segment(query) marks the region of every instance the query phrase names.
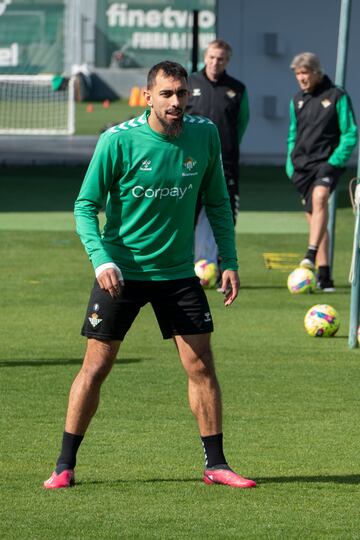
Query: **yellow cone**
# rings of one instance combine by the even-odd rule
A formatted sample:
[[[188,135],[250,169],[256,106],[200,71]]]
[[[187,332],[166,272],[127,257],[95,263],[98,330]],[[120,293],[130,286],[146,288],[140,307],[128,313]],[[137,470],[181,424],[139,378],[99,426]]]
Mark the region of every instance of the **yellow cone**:
[[[140,88],[137,86],[136,86],[131,89],[131,91],[129,101],[129,106],[132,107],[139,106],[140,98]]]
[[[144,107],[148,106],[147,105],[147,102],[145,97],[144,92],[146,89],[144,86],[141,90],[140,94],[139,105],[139,106]]]

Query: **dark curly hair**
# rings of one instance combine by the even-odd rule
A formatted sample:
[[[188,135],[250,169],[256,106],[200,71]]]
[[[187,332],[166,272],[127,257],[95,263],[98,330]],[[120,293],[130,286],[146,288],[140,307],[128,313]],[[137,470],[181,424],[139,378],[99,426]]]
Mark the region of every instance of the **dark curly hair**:
[[[155,65],[149,70],[147,80],[147,88],[150,89],[154,86],[157,74],[162,71],[165,77],[168,78],[180,79],[183,78],[186,80],[188,79],[188,74],[185,68],[180,64],[176,62],[165,60]]]

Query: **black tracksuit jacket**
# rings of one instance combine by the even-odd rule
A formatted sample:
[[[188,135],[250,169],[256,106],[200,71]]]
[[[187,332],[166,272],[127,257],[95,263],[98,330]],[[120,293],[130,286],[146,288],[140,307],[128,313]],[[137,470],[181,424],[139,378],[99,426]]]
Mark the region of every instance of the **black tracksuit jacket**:
[[[238,181],[239,155],[239,145],[242,136],[247,126],[249,117],[247,93],[245,85],[241,82],[224,72],[217,82],[213,82],[208,79],[204,70],[191,74],[189,78],[190,92],[190,97],[187,109],[188,114],[205,116],[211,119],[216,125],[219,131],[224,169],[226,178],[232,178]]]
[[[334,85],[325,74],[319,85],[310,93],[299,91],[294,97],[290,104],[290,121],[288,141],[288,156],[286,169],[289,177],[305,176],[311,174],[319,168],[320,164],[327,163],[331,166],[340,168],[344,167],[352,152],[357,142],[357,127],[350,99],[343,89]]]

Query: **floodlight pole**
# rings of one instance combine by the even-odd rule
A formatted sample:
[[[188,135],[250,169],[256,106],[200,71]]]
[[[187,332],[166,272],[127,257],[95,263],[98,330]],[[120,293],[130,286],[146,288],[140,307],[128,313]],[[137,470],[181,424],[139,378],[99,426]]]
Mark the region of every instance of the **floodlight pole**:
[[[339,25],[338,42],[336,66],[335,84],[344,88],[345,85],[347,56],[351,7],[351,0],[341,0],[341,4]],[[328,223],[329,245],[328,251],[330,271],[332,276],[334,256],[335,230],[337,199],[337,190],[335,189],[329,199],[329,216]]]

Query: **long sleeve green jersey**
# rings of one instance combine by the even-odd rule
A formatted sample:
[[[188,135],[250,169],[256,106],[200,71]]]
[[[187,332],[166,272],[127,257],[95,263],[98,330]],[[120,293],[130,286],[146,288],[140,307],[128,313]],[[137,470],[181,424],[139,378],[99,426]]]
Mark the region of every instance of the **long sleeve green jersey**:
[[[222,168],[220,142],[216,126],[206,118],[185,115],[182,132],[177,138],[170,138],[151,129],[147,121],[149,110],[142,115],[112,128],[100,137],[75,204],[75,216],[77,231],[95,269],[104,263],[113,262],[121,269],[124,279],[143,280],[167,280],[194,276],[193,244],[195,205],[200,190],[205,208],[215,236],[224,269],[237,270],[237,263],[233,223],[229,199]],[[103,231],[99,227],[98,214],[105,204],[106,221]]]

